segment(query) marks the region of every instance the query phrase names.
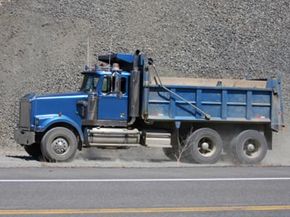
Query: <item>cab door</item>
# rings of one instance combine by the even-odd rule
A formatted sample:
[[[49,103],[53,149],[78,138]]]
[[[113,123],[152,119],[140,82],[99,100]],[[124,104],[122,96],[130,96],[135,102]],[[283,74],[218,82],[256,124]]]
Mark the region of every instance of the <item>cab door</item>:
[[[98,112],[98,121],[110,122],[113,125],[118,125],[118,123],[127,123],[128,119],[128,76],[123,76],[119,73],[114,73],[111,75],[104,75],[103,77],[101,90],[99,91]]]

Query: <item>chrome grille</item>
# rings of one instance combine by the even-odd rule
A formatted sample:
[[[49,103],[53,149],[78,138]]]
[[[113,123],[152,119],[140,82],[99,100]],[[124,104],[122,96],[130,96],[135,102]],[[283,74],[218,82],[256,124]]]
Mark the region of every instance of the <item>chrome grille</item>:
[[[30,127],[30,120],[31,104],[29,100],[29,96],[31,95],[27,95],[22,98],[21,98],[20,102],[19,113],[19,127],[25,129],[29,129]]]

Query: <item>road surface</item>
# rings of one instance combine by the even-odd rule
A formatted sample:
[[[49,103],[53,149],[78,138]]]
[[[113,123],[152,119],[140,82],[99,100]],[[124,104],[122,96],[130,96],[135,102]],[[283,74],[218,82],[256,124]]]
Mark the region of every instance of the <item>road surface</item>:
[[[254,217],[259,216],[290,216],[290,167],[206,167],[204,168],[71,168],[12,168],[0,169],[0,216],[113,216],[155,216],[159,217],[172,216],[208,216],[212,217],[223,216],[244,216]]]

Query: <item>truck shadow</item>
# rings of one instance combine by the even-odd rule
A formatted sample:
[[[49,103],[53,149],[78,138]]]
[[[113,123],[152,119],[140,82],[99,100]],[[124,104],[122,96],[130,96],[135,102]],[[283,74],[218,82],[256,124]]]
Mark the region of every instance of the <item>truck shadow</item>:
[[[21,155],[6,155],[7,158],[22,159],[20,160],[31,161],[40,161],[40,159],[35,158],[31,156]]]
[[[44,162],[44,160],[40,157],[38,158],[30,156],[22,155],[6,155],[7,158],[10,158],[24,160],[29,162],[30,161],[35,161]],[[92,160],[107,161],[113,161],[113,159],[112,158],[102,157],[94,157],[88,158],[80,157],[76,157],[76,159],[89,160],[90,162],[90,160],[94,161]]]

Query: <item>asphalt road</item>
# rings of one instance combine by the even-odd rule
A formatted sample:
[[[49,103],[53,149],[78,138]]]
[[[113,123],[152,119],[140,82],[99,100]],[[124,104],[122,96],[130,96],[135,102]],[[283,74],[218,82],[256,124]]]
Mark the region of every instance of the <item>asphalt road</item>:
[[[260,216],[290,216],[290,167],[223,167],[207,168],[202,168],[68,168],[20,168],[0,169],[0,216],[106,216],[182,216],[208,216],[212,217],[223,216],[247,216],[251,217]]]

